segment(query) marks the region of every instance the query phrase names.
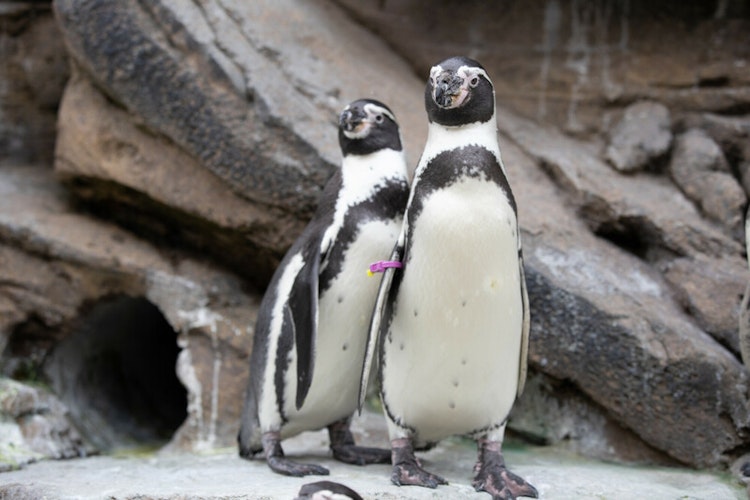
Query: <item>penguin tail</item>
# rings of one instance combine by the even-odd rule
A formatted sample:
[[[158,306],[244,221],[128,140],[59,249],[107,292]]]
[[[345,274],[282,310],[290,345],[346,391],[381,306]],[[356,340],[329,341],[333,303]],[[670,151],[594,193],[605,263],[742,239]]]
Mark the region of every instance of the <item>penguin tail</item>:
[[[259,453],[263,450],[262,446],[259,441],[257,444],[253,443],[243,443],[242,431],[238,434],[238,438],[239,457],[247,459],[252,459],[255,455]]]

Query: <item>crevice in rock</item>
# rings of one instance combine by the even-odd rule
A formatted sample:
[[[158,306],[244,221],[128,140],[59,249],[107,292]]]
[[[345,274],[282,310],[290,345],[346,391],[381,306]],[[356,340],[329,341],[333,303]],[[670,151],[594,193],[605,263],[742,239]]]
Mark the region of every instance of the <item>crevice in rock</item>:
[[[73,328],[71,334],[56,345],[44,363],[44,373],[51,387],[69,409],[71,418],[84,436],[101,452],[110,452],[122,449],[159,447],[166,443],[187,417],[187,393],[177,377],[175,367],[178,354],[177,335],[157,307],[144,298],[117,296],[95,303]]]
[[[200,217],[192,215],[161,203],[138,191],[111,181],[81,176],[62,180],[65,185],[75,196],[76,209],[90,213],[102,219],[112,221],[136,234],[165,249],[186,252],[199,258],[208,256],[214,263],[242,276],[259,289],[264,289],[281,256],[259,247],[241,233],[220,226]],[[255,227],[256,234],[271,233],[270,228]]]
[[[627,219],[620,219],[615,221],[609,221],[600,225],[595,231],[596,235],[643,260],[647,259],[649,248],[649,243],[644,235],[643,228],[635,220]]]
[[[44,320],[35,314],[31,314],[26,320],[15,326],[10,334],[0,357],[0,374],[7,377],[23,382],[37,383],[43,381],[42,366],[43,361],[54,344],[59,338],[61,334],[45,324]]]

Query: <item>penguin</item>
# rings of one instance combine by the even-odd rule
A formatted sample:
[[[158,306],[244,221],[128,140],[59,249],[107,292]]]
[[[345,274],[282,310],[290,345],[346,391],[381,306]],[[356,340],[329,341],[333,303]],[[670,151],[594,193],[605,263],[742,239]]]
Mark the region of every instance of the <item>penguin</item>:
[[[298,495],[294,500],[364,500],[357,492],[343,484],[329,481],[317,481],[319,482],[310,483],[303,485],[300,489]]]
[[[750,281],[746,287],[740,306],[739,313],[739,326],[738,333],[741,358],[746,368],[750,371]],[[745,216],[745,233],[746,253],[748,257],[748,262],[750,265],[750,206],[748,206]]]
[[[371,353],[378,350],[380,391],[392,449],[392,482],[398,485],[418,485],[433,488],[447,483],[442,477],[424,470],[413,452],[452,435],[467,435],[476,440],[479,454],[472,486],[497,498],[537,497],[537,489],[506,468],[501,450],[508,416],[525,383],[529,329],[529,312],[516,203],[502,162],[497,136],[494,87],[485,69],[476,61],[465,57],[452,57],[432,67],[424,95],[428,122],[428,137],[416,169],[400,235],[391,257],[395,265],[384,271],[372,319],[360,390],[360,406],[366,386]]]
[[[338,136],[342,157],[341,166],[326,184],[314,216],[288,251],[275,272],[261,302],[256,321],[248,382],[238,438],[240,457],[249,458],[262,451],[270,468],[277,473],[293,476],[326,475],[329,471],[320,465],[296,463],[284,456],[281,440],[309,430],[328,429],[331,450],[335,459],[351,464],[389,463],[390,450],[356,446],[349,428],[350,420],[358,406],[358,384],[373,305],[378,292],[378,281],[367,277],[368,265],[389,255],[398,236],[409,189],[406,164],[398,124],[392,111],[383,103],[370,99],[360,99],[349,104],[339,115]]]

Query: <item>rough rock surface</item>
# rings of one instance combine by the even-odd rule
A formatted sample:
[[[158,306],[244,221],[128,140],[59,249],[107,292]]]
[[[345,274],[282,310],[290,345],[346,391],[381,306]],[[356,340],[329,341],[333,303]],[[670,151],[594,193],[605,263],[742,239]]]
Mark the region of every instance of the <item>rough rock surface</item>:
[[[31,369],[40,378],[44,369],[53,370],[56,365],[42,362],[60,353],[61,338],[70,338],[83,328],[97,305],[110,303],[113,297],[139,297],[157,307],[167,328],[156,329],[145,324],[147,334],[170,336],[181,347],[178,358],[154,359],[153,363],[171,363],[184,387],[183,421],[173,430],[172,446],[187,449],[200,449],[227,445],[234,441],[244,387],[252,324],[257,306],[257,296],[244,294],[236,278],[212,266],[175,254],[167,256],[148,243],[115,226],[71,211],[65,193],[48,168],[27,166],[0,168],[0,261],[4,267],[0,322],[5,349],[1,360],[4,375],[26,377]],[[121,432],[121,425],[134,417],[123,393],[134,390],[147,393],[162,387],[155,381],[132,387],[142,369],[147,374],[159,374],[152,367],[135,365],[136,372],[118,372],[105,380],[112,384],[101,389],[86,383],[75,384],[73,393],[97,390],[99,406],[106,408],[112,406],[123,411],[104,413],[95,404],[70,411],[86,417],[75,422],[85,436],[88,423],[110,426],[121,446],[133,446]],[[121,355],[135,359],[146,358],[159,342],[147,337],[140,343],[127,343]],[[137,309],[130,309],[122,316],[114,315],[94,323],[109,329],[125,320],[134,322],[143,316]],[[67,372],[84,369],[83,375],[96,375],[88,365],[81,366],[80,362],[107,354],[101,350],[90,352],[91,356],[64,358],[79,361],[62,367]],[[98,374],[118,370],[117,364],[105,364]],[[76,400],[63,397],[62,402],[68,405]],[[171,395],[151,393],[165,399]],[[148,428],[153,422],[145,421],[142,426]],[[50,382],[55,388],[62,379]],[[110,419],[96,419],[101,413]]]
[[[749,449],[748,373],[738,359],[739,302],[750,275],[736,222],[746,203],[737,189],[748,184],[749,80],[746,73],[748,22],[733,4],[721,10],[660,8],[662,17],[647,15],[647,2],[610,3],[514,2],[503,6],[476,4],[446,17],[447,4],[434,7],[427,24],[415,22],[422,0],[384,4],[372,2],[202,0],[198,2],[57,0],[54,7],[73,70],[60,105],[55,168],[21,166],[22,155],[0,169],[0,372],[21,380],[45,377],[83,437],[103,450],[136,445],[201,450],[233,445],[246,378],[253,323],[261,291],[278,260],[313,210],[323,182],[338,161],[335,116],[348,101],[362,96],[382,99],[392,107],[402,125],[407,152],[414,166],[426,131],[422,98],[427,67],[457,51],[482,60],[496,83],[501,149],[518,204],[532,310],[531,381],[511,420],[510,429],[535,442],[557,444],[604,459],[711,467],[726,465]],[[606,163],[607,138],[629,104],[645,99],[668,108],[674,134],[700,128],[725,160],[721,167],[707,164],[700,171],[735,183],[729,204],[715,192],[687,190],[684,176],[651,168],[623,174]],[[176,380],[159,406],[142,382],[172,372]],[[161,356],[146,363],[133,363],[134,355],[157,345]],[[381,36],[373,35],[336,5],[342,4]],[[124,335],[127,316],[146,337]],[[120,379],[87,367],[108,366],[118,366]],[[678,167],[679,145],[664,162]],[[150,422],[147,427],[123,425],[129,420]],[[452,20],[450,37],[443,18]]]
[[[0,56],[3,60],[0,72],[0,164],[7,164],[9,157],[18,162],[31,163],[41,162],[50,163],[53,157],[58,104],[69,73],[67,53],[60,42],[61,34],[51,14],[50,2],[3,2],[0,6]]]
[[[338,114],[347,103],[358,97],[378,97],[396,109],[406,137],[412,141],[424,135],[425,125],[414,118],[421,104],[418,94],[404,89],[416,89],[416,79],[406,65],[388,53],[383,43],[322,2],[293,6],[288,2],[206,2],[202,5],[166,1],[157,3],[75,1],[59,0],[55,5],[70,53],[85,79],[75,78],[65,93],[60,121],[72,124],[60,131],[56,166],[67,184],[84,199],[115,214],[114,218],[178,244],[188,245],[215,256],[262,287],[271,271],[313,210],[322,186],[340,159],[335,130]],[[351,60],[369,61],[353,71],[341,71],[340,66]],[[91,91],[93,86],[102,90],[104,95]],[[169,92],[143,91],[169,88]],[[154,211],[161,216],[149,221]]]
[[[458,8],[451,2],[436,4],[430,0],[406,0],[385,3],[379,0],[335,0],[357,19],[377,33],[424,76],[435,62],[459,52],[479,60],[493,74],[498,99],[512,110],[574,134],[607,131],[629,104],[642,100],[659,101],[674,113],[688,111],[746,114],[750,91],[749,55],[750,35],[747,5],[743,2],[701,2],[632,0],[627,2],[566,2],[559,0],[509,1],[500,7],[490,2],[475,2]]]
[[[747,203],[747,197],[739,182],[732,174],[728,163],[720,147],[704,132],[698,129],[690,129],[676,139],[674,152],[669,165],[669,171],[675,182],[689,199],[693,200],[708,217],[717,223],[722,224],[737,240],[741,239],[743,226],[743,209]]]
[[[605,154],[608,161],[618,170],[622,172],[629,172],[645,168],[668,151],[672,142],[671,124],[669,111],[663,104],[645,101],[631,105],[626,109],[622,118],[612,129],[609,134],[609,142]]]
[[[0,447],[0,473],[43,458],[54,459],[66,459],[85,456],[91,453],[92,449],[88,447],[67,415],[67,407],[53,394],[44,388],[25,384],[5,378],[0,378],[0,433],[3,437]]]

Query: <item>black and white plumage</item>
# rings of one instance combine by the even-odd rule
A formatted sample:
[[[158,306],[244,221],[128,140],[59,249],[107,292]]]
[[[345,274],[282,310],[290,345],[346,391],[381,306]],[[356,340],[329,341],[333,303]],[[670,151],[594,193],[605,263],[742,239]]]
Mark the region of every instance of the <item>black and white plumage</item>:
[[[390,461],[389,450],[355,447],[349,428],[349,420],[357,406],[358,385],[371,313],[377,293],[378,281],[367,277],[368,265],[388,257],[397,238],[408,193],[407,171],[397,122],[388,107],[376,100],[356,100],[344,109],[339,119],[339,141],[343,156],[341,167],[327,183],[315,215],[289,250],[274,274],[262,301],[256,322],[248,386],[238,439],[241,456],[248,458],[262,450],[270,467],[277,472],[289,475],[328,474],[327,469],[314,464],[298,464],[284,457],[280,441],[303,431],[328,428],[334,458],[356,464]]]
[[[298,495],[294,500],[362,500],[362,497],[355,491],[343,484],[329,481],[317,481],[319,482],[305,484],[300,489]]]
[[[478,442],[479,454],[473,486],[498,498],[537,497],[536,489],[505,468],[501,450],[507,418],[517,396],[522,392],[526,374],[529,316],[516,207],[500,155],[495,118],[494,88],[488,75],[478,62],[457,56],[432,67],[424,98],[429,122],[428,138],[415,173],[401,234],[391,259],[403,262],[403,269],[389,269],[383,277],[367,346],[370,353],[379,347],[381,394],[391,440],[394,483],[435,487],[446,482],[440,477],[421,469],[413,450],[452,435],[470,435]],[[361,381],[366,386],[367,366]]]

